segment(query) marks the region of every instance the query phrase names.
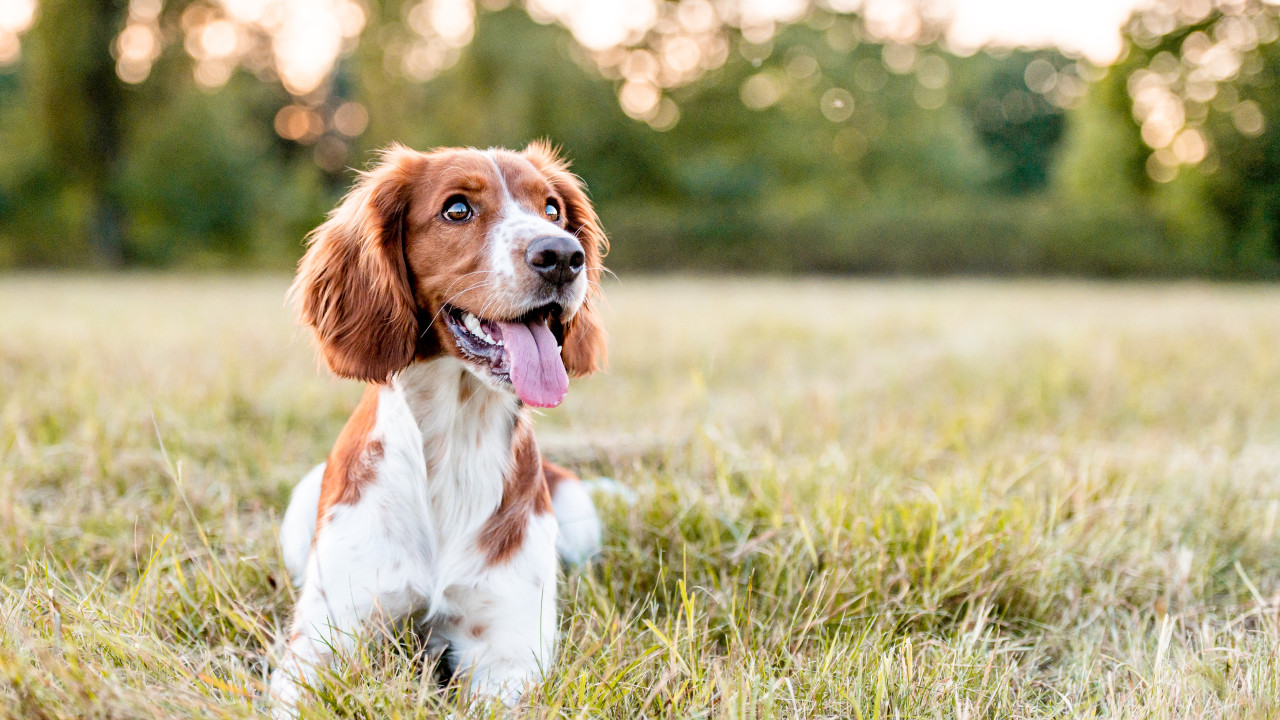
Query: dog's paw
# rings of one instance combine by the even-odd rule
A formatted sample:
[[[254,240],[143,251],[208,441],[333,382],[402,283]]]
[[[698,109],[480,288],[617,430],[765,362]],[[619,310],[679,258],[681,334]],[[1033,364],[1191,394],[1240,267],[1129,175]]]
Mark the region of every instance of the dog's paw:
[[[498,703],[508,708],[513,708],[519,705],[523,699],[527,690],[533,685],[534,680],[524,667],[513,664],[510,668],[492,667],[480,674],[473,674],[468,688],[469,700],[471,705],[486,705]]]
[[[299,717],[298,704],[300,697],[300,688],[295,678],[277,668],[271,679],[268,703],[272,720],[295,720]]]

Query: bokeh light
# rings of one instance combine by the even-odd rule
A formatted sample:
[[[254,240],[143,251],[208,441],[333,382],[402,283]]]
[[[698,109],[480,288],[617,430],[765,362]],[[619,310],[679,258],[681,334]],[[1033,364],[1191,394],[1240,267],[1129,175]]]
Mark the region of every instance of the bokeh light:
[[[619,100],[624,111],[630,116],[637,119],[645,119],[655,112],[662,98],[660,90],[647,79],[643,78],[633,79],[629,80],[623,84],[619,93]]]
[[[917,53],[915,45],[903,43],[889,43],[884,45],[881,53],[884,66],[893,73],[901,75],[911,72],[915,64]]]
[[[302,143],[310,143],[319,138],[324,131],[324,120],[316,109],[294,104],[283,107],[276,115],[274,122],[274,128],[281,137]]]
[[[184,49],[195,61],[194,78],[202,87],[215,88],[227,83],[237,67],[244,67],[259,75],[277,78],[292,95],[303,96],[322,90],[341,56],[353,49],[367,18],[364,6],[352,0],[218,0],[191,4],[182,12],[180,20]],[[119,78],[133,84],[145,80],[161,51],[162,0],[131,0],[127,22],[114,43]]]
[[[36,0],[0,0],[0,66],[6,66],[17,62],[21,53],[21,45],[20,36],[32,26],[36,20],[37,10]]]
[[[1072,107],[1102,75],[1098,69],[1121,55],[1121,28],[1141,47],[1151,47],[1175,28],[1199,21],[1203,26],[1183,38],[1179,54],[1157,53],[1147,68],[1130,75],[1128,89],[1143,139],[1153,152],[1168,148],[1178,164],[1195,164],[1211,153],[1198,151],[1195,140],[1175,140],[1196,137],[1207,147],[1209,135],[1202,131],[1210,109],[1228,115],[1238,132],[1253,138],[1265,131],[1267,120],[1259,106],[1226,90],[1236,80],[1261,70],[1258,46],[1280,37],[1274,11],[1261,13],[1243,0],[1081,0],[1076,3],[1026,3],[1021,0],[524,0],[518,4],[537,21],[567,27],[586,58],[605,76],[616,80],[618,103],[627,115],[664,131],[679,121],[680,113],[670,93],[723,66],[735,51],[760,70],[739,86],[741,102],[756,111],[775,105],[794,88],[821,95],[824,82],[821,61],[812,51],[794,47],[772,62],[776,33],[789,24],[805,22],[820,32],[830,50],[848,54],[865,41],[880,44],[880,58],[864,58],[855,65],[849,92],[880,92],[894,75],[914,76],[911,95],[920,108],[935,109],[947,104],[951,70],[944,51],[967,55],[988,44],[1055,45],[1066,53],[1066,61],[1035,58],[1024,69],[1025,92],[1001,97],[1001,112],[1010,119],[1027,116],[1034,95],[1060,108]],[[181,44],[195,61],[194,77],[202,87],[215,88],[227,83],[237,68],[245,68],[261,78],[278,80],[291,94],[313,108],[325,104],[338,61],[354,49],[370,12],[364,0],[197,0],[181,12]],[[417,82],[426,82],[454,64],[475,34],[478,8],[476,0],[417,0],[403,6],[402,31],[379,36],[386,72]],[[133,84],[147,79],[168,35],[160,23],[163,0],[130,0],[127,21],[113,45],[119,78]],[[0,65],[17,59],[19,34],[33,23],[37,0],[0,0]],[[367,117],[333,111],[331,128],[341,137],[359,136]],[[825,95],[818,107],[828,119],[844,112]],[[508,6],[510,0],[483,0],[479,5],[490,11]],[[304,132],[297,139],[319,140]]]
[[[1280,4],[1268,1],[1260,5],[1236,0],[1157,0],[1130,19],[1127,29],[1138,48],[1154,49],[1176,28],[1196,24],[1202,26],[1183,37],[1177,54],[1166,50],[1154,53],[1145,67],[1129,75],[1127,89],[1133,104],[1133,116],[1140,125],[1143,140],[1153,151],[1146,166],[1149,177],[1158,182],[1168,182],[1175,178],[1177,165],[1197,165],[1212,157],[1212,146],[1204,127],[1212,111],[1227,115],[1235,129],[1246,138],[1259,137],[1266,129],[1266,119],[1258,103],[1238,96],[1237,84],[1261,71],[1263,62],[1258,46],[1280,40]]]
[[[782,97],[785,85],[773,74],[766,71],[752,76],[743,83],[740,89],[740,96],[743,103],[749,108],[755,110],[763,110],[778,102]]]
[[[946,60],[936,54],[926,54],[921,57],[915,66],[917,80],[922,87],[934,90],[940,90],[946,87],[950,79],[950,68]]]
[[[116,61],[116,72],[122,81],[132,84],[140,83],[149,77],[153,63],[160,56],[162,49],[162,37],[159,22],[162,6],[161,0],[130,0],[126,24],[115,40],[113,50]]]
[[[348,137],[356,137],[362,134],[368,126],[369,116],[367,109],[361,104],[357,102],[345,102],[335,110],[333,117],[333,127],[340,133]]]
[[[854,111],[854,98],[848,90],[839,87],[827,90],[820,99],[820,107],[823,114],[827,119],[833,122],[844,122],[852,116]]]

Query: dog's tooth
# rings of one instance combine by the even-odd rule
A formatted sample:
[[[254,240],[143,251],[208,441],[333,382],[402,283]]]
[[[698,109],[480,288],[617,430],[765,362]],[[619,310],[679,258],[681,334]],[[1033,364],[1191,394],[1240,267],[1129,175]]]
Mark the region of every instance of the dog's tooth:
[[[479,335],[483,332],[476,317],[469,312],[464,315],[464,325],[474,334]]]

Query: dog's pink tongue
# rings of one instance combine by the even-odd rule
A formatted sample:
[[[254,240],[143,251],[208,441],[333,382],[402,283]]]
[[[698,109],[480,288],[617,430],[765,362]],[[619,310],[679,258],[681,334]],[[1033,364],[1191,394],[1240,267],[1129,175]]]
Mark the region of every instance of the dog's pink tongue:
[[[500,322],[503,341],[509,355],[511,380],[518,395],[526,404],[538,407],[555,407],[562,402],[568,391],[568,377],[554,337],[544,321],[527,323]]]

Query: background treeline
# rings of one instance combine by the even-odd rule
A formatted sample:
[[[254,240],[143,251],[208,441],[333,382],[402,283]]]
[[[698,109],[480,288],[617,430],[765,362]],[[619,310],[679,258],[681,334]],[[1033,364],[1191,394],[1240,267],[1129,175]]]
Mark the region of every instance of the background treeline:
[[[386,74],[370,37],[339,65],[328,107],[355,100],[368,108],[368,126],[345,146],[308,145],[280,137],[276,113],[292,99],[280,86],[239,71],[217,91],[193,83],[189,56],[167,52],[143,84],[119,81],[109,49],[124,20],[124,5],[110,0],[48,0],[24,41],[21,60],[0,72],[0,267],[290,267],[300,253],[303,235],[320,221],[375,149],[395,139],[420,149],[438,145],[514,146],[545,136],[560,144],[590,188],[615,245],[608,263],[617,270],[1033,274],[1271,277],[1280,269],[1280,121],[1280,94],[1273,85],[1280,63],[1274,41],[1257,49],[1263,64],[1235,84],[1231,92],[1252,98],[1264,118],[1262,127],[1238,132],[1229,113],[1207,116],[1204,127],[1213,144],[1207,160],[1154,180],[1129,82],[1164,51],[1178,52],[1193,27],[1176,29],[1145,48],[1132,43],[1124,60],[1109,69],[1094,69],[1051,51],[951,55],[934,46],[914,47],[914,69],[896,73],[883,45],[856,38],[832,48],[831,15],[786,27],[765,47],[738,41],[724,66],[673,93],[680,121],[661,132],[623,113],[616,94],[618,81],[601,76],[563,27],[537,24],[518,8],[478,14],[475,37],[454,65],[424,84]],[[1079,80],[1076,101],[1057,104],[1029,89],[1033,61]],[[831,86],[848,89],[848,101],[829,96]]]

